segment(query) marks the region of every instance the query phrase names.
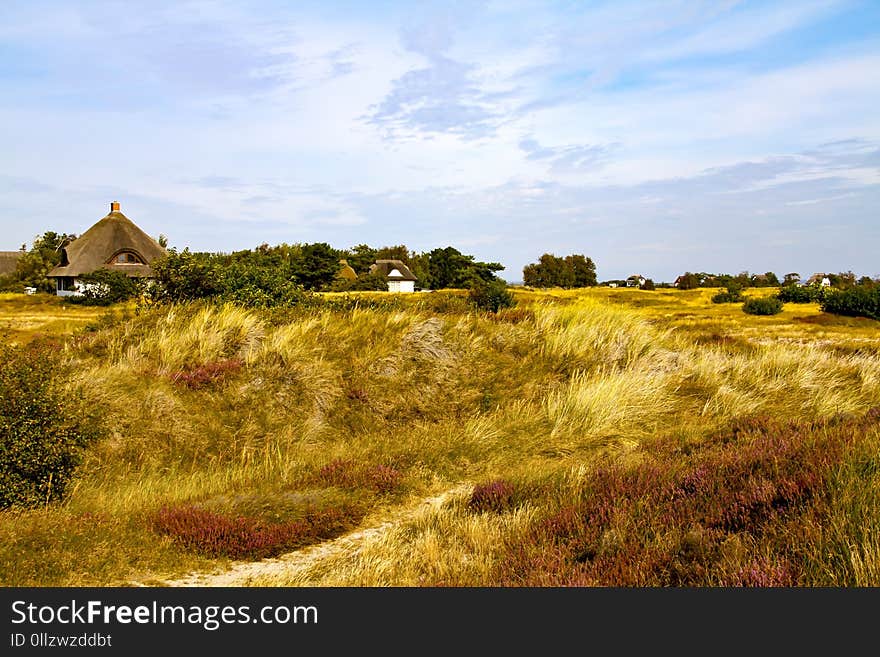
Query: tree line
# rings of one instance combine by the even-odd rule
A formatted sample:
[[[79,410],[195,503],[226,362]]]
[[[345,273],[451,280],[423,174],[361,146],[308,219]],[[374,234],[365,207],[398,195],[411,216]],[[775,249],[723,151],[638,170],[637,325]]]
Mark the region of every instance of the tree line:
[[[712,274],[704,272],[695,273],[688,271],[677,278],[675,284],[678,289],[693,289],[701,287],[728,287],[732,286],[742,289],[753,287],[776,287],[795,286],[804,282],[800,274],[796,272],[791,272],[784,275],[781,281],[772,270],[762,274],[750,274],[747,270],[735,275],[729,274]],[[871,284],[874,280],[867,276],[858,277],[852,271],[824,274],[823,277],[828,278],[830,286],[839,289],[843,289],[857,285]]]
[[[155,278],[148,287],[116,271],[100,270],[79,278],[93,285],[85,287],[81,302],[112,303],[146,293],[159,300],[187,300],[214,297],[260,305],[276,305],[292,299],[302,292],[370,290],[387,290],[387,281],[383,275],[370,273],[370,267],[379,259],[401,260],[417,278],[416,287],[423,289],[469,289],[480,287],[506,285],[497,275],[505,266],[496,262],[483,262],[450,246],[423,252],[412,251],[405,245],[374,247],[362,243],[347,249],[337,249],[324,242],[269,245],[226,253],[168,249],[167,254],[151,263]],[[33,287],[42,292],[54,292],[54,284],[46,274],[60,262],[61,248],[77,235],[48,231],[35,238],[31,250],[23,250],[14,272],[0,278],[0,290],[21,290],[25,287]],[[358,278],[351,280],[339,276],[343,259],[355,272]]]

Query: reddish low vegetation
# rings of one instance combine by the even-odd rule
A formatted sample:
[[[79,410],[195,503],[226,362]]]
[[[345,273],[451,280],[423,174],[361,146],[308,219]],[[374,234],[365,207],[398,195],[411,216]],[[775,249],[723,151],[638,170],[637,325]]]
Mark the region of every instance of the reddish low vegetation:
[[[194,390],[205,388],[237,373],[242,368],[243,360],[236,358],[207,363],[187,369],[177,371],[170,375],[171,381]]]
[[[328,486],[334,486],[346,489],[355,489],[364,488],[380,493],[390,493],[399,487],[402,479],[402,473],[393,467],[381,464],[373,465],[360,464],[352,460],[337,459],[322,467],[317,474],[318,482]]]
[[[478,484],[474,488],[468,502],[468,508],[473,511],[478,512],[484,512],[489,511],[500,512],[505,510],[512,506],[514,491],[514,486],[508,482],[501,479]]]
[[[333,508],[309,511],[302,519],[285,522],[266,522],[258,519],[241,516],[229,516],[191,505],[162,507],[153,519],[153,528],[159,533],[170,537],[181,546],[208,556],[253,560],[272,557],[305,545],[336,537],[355,526],[361,515],[353,508]]]
[[[747,418],[698,445],[670,439],[655,445],[650,457],[636,467],[611,465],[600,468],[573,497],[578,502],[560,505],[535,526],[526,540],[512,547],[499,566],[498,581],[507,586],[797,586],[806,560],[800,550],[815,539],[816,519],[822,520],[833,475],[869,432],[880,425],[880,408],[862,417],[803,423],[786,422],[765,417]],[[815,522],[802,522],[808,514]]]

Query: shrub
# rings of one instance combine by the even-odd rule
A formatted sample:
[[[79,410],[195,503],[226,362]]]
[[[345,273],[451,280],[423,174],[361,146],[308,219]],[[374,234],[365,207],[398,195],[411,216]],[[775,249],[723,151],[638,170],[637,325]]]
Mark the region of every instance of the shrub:
[[[507,288],[506,282],[500,279],[496,279],[490,282],[477,282],[470,290],[469,299],[477,309],[481,310],[490,311],[494,313],[503,308],[509,308],[515,306],[516,302],[512,295]]]
[[[653,291],[656,289],[656,285],[652,279],[648,278],[641,286],[640,289],[648,291]]]
[[[783,302],[775,297],[751,298],[746,300],[742,307],[743,312],[754,315],[771,315],[778,314],[783,309]]]
[[[191,253],[188,249],[178,252],[174,249],[170,249],[165,256],[154,261],[151,265],[155,278],[155,283],[148,292],[153,300],[164,302],[179,302],[207,298],[217,295],[222,291],[221,276],[215,261],[209,254]]]
[[[776,296],[782,303],[808,303],[818,301],[821,294],[821,288],[817,286],[808,286],[786,285],[780,289]]]
[[[849,316],[867,317],[871,319],[880,320],[880,286],[863,286],[859,285],[843,290],[836,290],[828,294],[821,302],[820,308],[825,312]]]
[[[58,349],[46,344],[32,343],[25,347],[0,346],[0,483],[0,508],[19,507],[34,507],[63,499],[73,474],[81,459],[82,448],[99,435],[97,425],[85,412],[78,399],[69,391],[65,391],[59,384],[64,371],[61,367]]]
[[[725,292],[720,292],[714,295],[711,300],[714,303],[734,303],[741,302],[743,299],[741,289],[738,285],[728,285]]]
[[[387,279],[384,274],[378,273],[369,273],[360,275],[357,279],[353,280],[342,278],[335,280],[330,289],[333,291],[343,292],[348,291],[388,291],[388,286]]]
[[[141,280],[127,276],[124,272],[104,269],[100,269],[79,278],[82,283],[82,294],[78,296],[71,296],[68,300],[73,303],[94,306],[106,306],[125,301],[137,297],[141,293],[142,285]]]

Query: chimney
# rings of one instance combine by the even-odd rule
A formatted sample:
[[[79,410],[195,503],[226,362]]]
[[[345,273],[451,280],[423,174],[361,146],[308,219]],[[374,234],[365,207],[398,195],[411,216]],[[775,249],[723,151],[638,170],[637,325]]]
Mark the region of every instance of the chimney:
[[[114,201],[110,203],[111,211],[112,212],[119,212],[120,210],[120,204],[118,201]]]

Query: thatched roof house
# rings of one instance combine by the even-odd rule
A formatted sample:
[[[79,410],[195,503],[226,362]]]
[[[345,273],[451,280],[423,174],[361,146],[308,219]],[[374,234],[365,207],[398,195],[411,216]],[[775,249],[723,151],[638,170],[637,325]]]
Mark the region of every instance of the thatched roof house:
[[[62,248],[60,264],[49,272],[48,277],[56,279],[58,295],[76,294],[78,290],[77,277],[102,269],[120,271],[131,277],[152,277],[150,263],[157,258],[165,255],[166,251],[158,242],[144,232],[122,213],[118,202],[112,202],[110,212],[80,236]]]
[[[15,272],[16,271],[19,258],[26,252],[22,251],[0,251],[0,276],[7,275]]]
[[[380,274],[386,277],[389,292],[413,292],[416,278],[408,267],[401,260],[393,259],[380,259],[370,266],[370,274]]]

